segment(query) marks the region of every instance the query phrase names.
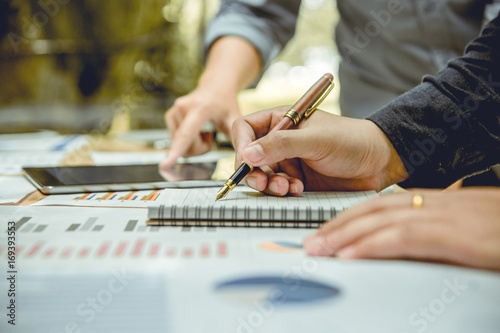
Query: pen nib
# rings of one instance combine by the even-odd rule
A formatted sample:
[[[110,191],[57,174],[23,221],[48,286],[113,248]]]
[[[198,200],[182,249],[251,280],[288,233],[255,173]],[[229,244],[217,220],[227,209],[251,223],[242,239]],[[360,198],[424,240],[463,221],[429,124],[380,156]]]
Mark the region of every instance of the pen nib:
[[[225,197],[229,191],[230,190],[229,186],[225,185],[218,191],[215,201],[217,201]]]

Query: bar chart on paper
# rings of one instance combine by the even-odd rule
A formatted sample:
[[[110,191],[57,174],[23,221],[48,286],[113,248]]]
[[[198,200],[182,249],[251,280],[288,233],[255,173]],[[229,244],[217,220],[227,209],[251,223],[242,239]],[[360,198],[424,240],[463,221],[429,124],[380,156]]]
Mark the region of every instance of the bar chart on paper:
[[[120,192],[116,192],[96,193],[85,193],[85,194],[72,197],[72,200],[83,200],[106,201],[111,201],[115,200],[122,201],[136,200],[143,201],[155,201],[158,197],[161,190],[156,190],[151,192],[145,191]]]
[[[50,195],[36,203],[35,205],[57,205],[80,206],[94,206],[117,207],[146,207],[153,204],[162,195],[162,190],[136,190],[138,191],[122,192],[100,192],[76,194],[66,194]]]
[[[99,244],[91,245],[79,245],[58,244],[54,245],[49,242],[39,241],[31,244],[18,246],[16,250],[16,255],[20,256],[24,259],[82,259],[92,258],[101,259],[109,257],[118,258],[159,258],[163,257],[167,259],[213,258],[225,258],[228,254],[227,249],[227,245],[224,241],[216,242],[208,242],[190,245],[166,245],[160,242],[149,241],[147,238],[139,238],[133,241],[126,240],[114,241],[103,241]],[[6,250],[2,247],[0,247],[0,255]]]
[[[152,259],[179,260],[202,260],[225,259],[231,255],[229,244],[223,236],[219,236],[216,228],[203,228],[186,227],[164,228],[146,225],[145,220],[146,211],[142,209],[90,208],[78,208],[78,215],[72,214],[76,209],[69,207],[30,207],[24,213],[32,213],[12,216],[8,219],[14,221],[18,241],[16,245],[16,257],[23,261],[66,260],[114,260]],[[7,252],[6,242],[0,241],[0,256],[5,256]],[[5,216],[9,216],[7,207],[0,207],[0,212]]]
[[[15,251],[16,257],[22,264],[31,265],[64,264],[65,268],[83,264],[101,264],[105,266],[122,265],[123,260],[138,265],[150,265],[157,266],[158,262],[172,263],[177,262],[200,261],[205,262],[248,259],[270,260],[276,256],[283,258],[299,258],[305,255],[300,243],[312,230],[306,229],[257,228],[241,228],[198,226],[186,226],[166,227],[146,225],[147,210],[135,208],[81,207],[67,207],[33,206],[20,209],[3,205],[0,209],[0,215],[15,223],[17,241]],[[0,233],[0,258],[7,258],[7,233]]]

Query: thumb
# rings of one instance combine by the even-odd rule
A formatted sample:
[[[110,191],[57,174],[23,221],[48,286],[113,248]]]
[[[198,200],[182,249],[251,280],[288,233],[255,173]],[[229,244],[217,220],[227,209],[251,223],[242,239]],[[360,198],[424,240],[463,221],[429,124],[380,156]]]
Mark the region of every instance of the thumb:
[[[285,130],[273,132],[251,143],[242,151],[241,156],[247,164],[254,166],[262,166],[280,162],[286,159],[296,158],[311,159],[315,153],[313,144],[307,140],[307,136],[304,130],[299,129],[295,130]]]

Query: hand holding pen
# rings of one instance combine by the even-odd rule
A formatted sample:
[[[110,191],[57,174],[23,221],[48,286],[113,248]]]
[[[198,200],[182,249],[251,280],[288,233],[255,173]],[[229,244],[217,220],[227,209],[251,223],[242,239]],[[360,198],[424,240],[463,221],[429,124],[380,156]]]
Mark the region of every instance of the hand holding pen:
[[[276,131],[289,129],[298,124],[302,119],[307,118],[316,110],[318,106],[333,88],[333,74],[327,73],[320,78],[285,114],[278,123],[274,125],[268,134]],[[249,173],[253,170],[252,166],[244,162],[243,162],[231,177],[227,180],[225,184],[217,194],[216,201],[224,197]]]
[[[277,196],[292,195],[300,195],[303,191],[360,190],[381,190],[389,185],[403,181],[408,175],[396,151],[385,135],[376,124],[369,120],[342,117],[319,110],[290,130],[269,131],[281,121],[288,108],[281,107],[273,109],[257,112],[238,119],[233,123],[232,138],[237,154],[237,168],[242,160],[255,168],[242,180],[246,185],[264,193]]]

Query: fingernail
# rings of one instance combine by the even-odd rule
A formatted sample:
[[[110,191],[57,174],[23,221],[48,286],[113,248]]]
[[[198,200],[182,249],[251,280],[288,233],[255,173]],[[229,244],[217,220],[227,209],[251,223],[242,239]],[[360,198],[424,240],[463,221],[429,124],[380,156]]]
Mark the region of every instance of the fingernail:
[[[294,194],[298,193],[298,188],[297,184],[290,184],[289,191],[289,192]]]
[[[255,189],[256,187],[256,180],[254,176],[247,176],[245,180],[247,185],[250,187]]]
[[[315,234],[306,238],[304,242],[304,249],[305,247],[307,253],[314,256],[328,256],[333,255],[333,251],[330,251],[327,247],[326,242],[324,237]]]
[[[355,251],[356,253],[354,246],[348,246],[344,248],[337,252],[337,257],[341,258],[342,259],[351,259],[355,258]]]
[[[262,146],[258,144],[256,144],[246,148],[245,147],[244,154],[249,161],[256,163],[260,161],[264,158],[264,152]]]
[[[277,183],[278,182],[271,182],[269,185],[269,190],[277,194],[279,193],[279,187]]]

